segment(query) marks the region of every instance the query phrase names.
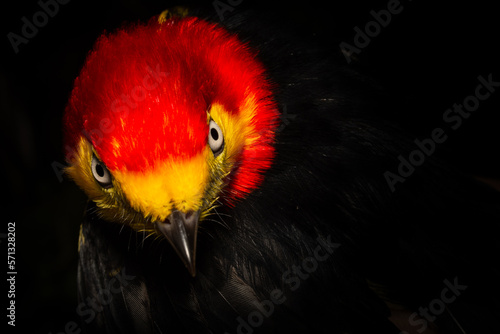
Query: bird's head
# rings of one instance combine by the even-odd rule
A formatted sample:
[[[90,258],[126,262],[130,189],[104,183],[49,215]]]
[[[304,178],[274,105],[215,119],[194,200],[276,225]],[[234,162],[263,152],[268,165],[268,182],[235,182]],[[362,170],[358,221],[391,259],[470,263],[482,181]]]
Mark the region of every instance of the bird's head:
[[[195,270],[196,238],[198,225],[216,205],[233,205],[261,184],[265,171],[270,167],[274,154],[273,145],[278,113],[264,68],[257,59],[254,51],[220,26],[200,19],[187,17],[164,20],[152,20],[146,24],[137,24],[100,37],[89,54],[75,83],[64,115],[67,172],[95,203],[99,214],[105,220],[129,225],[136,230],[165,236],[194,276]]]

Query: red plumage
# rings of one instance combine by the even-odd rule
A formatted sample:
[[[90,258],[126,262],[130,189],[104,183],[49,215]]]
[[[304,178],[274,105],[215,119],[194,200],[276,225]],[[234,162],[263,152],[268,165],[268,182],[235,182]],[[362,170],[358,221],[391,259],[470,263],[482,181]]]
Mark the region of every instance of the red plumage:
[[[242,150],[238,165],[231,178],[230,199],[240,197],[261,183],[262,172],[269,168],[274,155],[273,142],[278,113],[263,66],[256,60],[256,54],[236,37],[217,25],[195,18],[171,19],[160,25],[156,19],[101,36],[88,56],[83,68],[75,83],[65,114],[67,159],[71,161],[71,152],[75,147],[82,134],[92,143],[100,157],[110,170],[147,171],[155,160],[184,159],[198,154],[207,144],[208,127],[206,111],[212,103],[220,103],[231,113],[239,113],[241,104],[249,93],[254,94],[257,105],[252,123],[260,135],[259,140]]]

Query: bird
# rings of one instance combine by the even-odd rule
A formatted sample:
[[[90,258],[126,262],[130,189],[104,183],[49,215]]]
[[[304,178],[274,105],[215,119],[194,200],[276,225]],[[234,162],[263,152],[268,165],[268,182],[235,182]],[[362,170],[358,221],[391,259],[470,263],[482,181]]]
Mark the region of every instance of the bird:
[[[431,155],[394,192],[383,175],[398,168],[398,157],[416,148],[411,136],[386,118],[391,99],[378,84],[280,30],[261,26],[259,13],[239,14],[223,18],[177,8],[168,10],[146,22],[126,25],[99,37],[76,78],[63,117],[67,167],[65,172],[89,197],[79,236],[78,286],[80,325],[88,333],[495,333],[500,307],[498,248],[492,229],[499,224],[498,192]]]

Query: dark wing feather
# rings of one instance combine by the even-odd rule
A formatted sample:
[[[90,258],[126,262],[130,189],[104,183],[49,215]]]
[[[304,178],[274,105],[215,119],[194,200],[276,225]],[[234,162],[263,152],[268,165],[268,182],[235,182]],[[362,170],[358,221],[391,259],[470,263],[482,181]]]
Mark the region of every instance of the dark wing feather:
[[[500,274],[496,257],[500,249],[493,232],[500,222],[499,194],[450,168],[435,156],[430,157],[393,193],[387,185],[383,172],[397,168],[399,155],[414,150],[413,137],[387,121],[401,106],[390,104],[395,100],[369,80],[336,64],[334,56],[314,48],[262,23],[258,16],[238,11],[237,15],[226,15],[223,24],[257,49],[277,87],[276,98],[282,111],[292,116],[278,134],[276,147],[278,155],[262,186],[234,208],[221,207],[217,210],[224,218],[224,224],[203,221],[198,240],[197,277],[191,278],[166,241],[142,240],[142,234],[99,220],[91,205],[82,229],[84,240],[80,248],[79,282],[81,301],[97,296],[108,280],[121,270],[135,277],[125,284],[90,322],[86,313],[82,318],[92,333],[99,329],[112,332],[163,333],[232,333],[243,332],[306,333],[400,333],[388,319],[391,311],[387,305],[397,305],[410,314],[440,297],[445,281],[456,278],[468,288],[434,322],[444,333],[495,333],[500,297],[497,285]],[[327,241],[340,245],[321,261],[315,255],[318,245],[325,256]],[[280,292],[279,304],[271,300]],[[316,258],[317,266],[306,268]]]
[[[233,259],[223,247],[211,244],[215,239],[201,236],[200,255],[197,278],[191,278],[167,243],[148,240],[138,244],[129,242],[134,239],[136,232],[101,220],[89,213],[82,227],[82,241],[80,247],[79,281],[81,301],[96,300],[95,317],[82,316],[82,325],[88,332],[129,333],[158,333],[170,331],[182,333],[236,332],[243,321],[247,324],[254,321],[261,332],[281,332],[285,330],[303,332],[314,330],[318,332],[330,332],[339,326],[332,319],[339,317],[329,298],[318,300],[318,296],[331,294],[332,282],[321,282],[322,286],[312,287],[304,286],[293,292],[281,282],[282,273],[277,273],[268,261],[263,261],[259,267],[247,259],[241,259],[242,266],[231,265],[226,268],[224,263],[229,264]],[[379,323],[391,328],[386,318],[387,314],[377,314],[373,305],[364,305],[364,310],[350,315],[353,320],[372,312],[371,321],[366,323],[367,328]],[[366,295],[371,295],[375,306],[377,298],[362,281],[360,286],[365,286],[365,291],[355,290],[367,304]],[[285,302],[281,304],[273,304],[271,294],[276,288],[282,291]],[[214,230],[220,238],[235,237],[231,233],[225,236],[219,235],[228,233],[228,229]],[[277,254],[267,247],[262,249],[261,254],[269,258]],[[204,256],[204,248],[208,242],[213,250],[211,255]],[[249,314],[260,312],[254,320],[249,319]],[[110,295],[101,303],[99,295]],[[158,252],[164,253],[160,262]],[[119,274],[122,279],[111,280]],[[279,274],[277,279],[272,279],[273,274]],[[92,308],[94,303],[86,303]],[[214,253],[221,257],[212,257]],[[318,305],[314,309],[309,305]]]
[[[149,295],[144,280],[139,277],[143,274],[138,267],[123,249],[128,239],[119,226],[95,221],[88,216],[81,228],[78,275],[80,305],[84,305],[81,309],[82,325],[90,333],[96,332],[119,333],[149,333],[152,324]]]

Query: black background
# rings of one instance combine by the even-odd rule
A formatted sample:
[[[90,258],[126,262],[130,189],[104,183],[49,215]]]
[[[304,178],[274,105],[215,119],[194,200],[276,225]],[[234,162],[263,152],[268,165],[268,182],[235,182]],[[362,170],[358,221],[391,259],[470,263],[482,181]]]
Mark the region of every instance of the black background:
[[[86,199],[82,192],[68,179],[60,180],[53,166],[64,163],[61,119],[72,85],[92,44],[103,30],[113,30],[125,22],[144,21],[170,7],[186,3],[169,1],[92,1],[72,0],[59,7],[57,14],[15,53],[7,37],[9,31],[21,35],[22,17],[32,18],[41,9],[35,0],[4,4],[2,10],[0,89],[2,174],[1,233],[6,232],[8,222],[16,222],[16,329],[28,328],[41,333],[62,333],[68,320],[78,322],[76,286],[77,250],[78,230]],[[443,125],[442,116],[444,111],[473,93],[480,75],[487,77],[491,72],[495,81],[500,81],[499,21],[495,4],[451,2],[447,4],[414,0],[401,1],[402,13],[393,16],[389,25],[380,32],[349,66],[354,66],[378,79],[398,97],[407,100],[413,111],[401,108],[400,116],[408,130],[421,138],[428,137],[432,129]],[[237,11],[250,7],[259,10],[273,10],[276,16],[293,25],[295,29],[314,35],[327,48],[337,48],[341,41],[353,44],[355,25],[363,30],[365,24],[373,19],[369,12],[387,8],[388,1],[355,2],[351,1],[324,2],[312,1],[267,2],[246,0],[233,9]],[[458,129],[449,133],[449,140],[439,148],[439,153],[447,157],[460,169],[481,177],[500,179],[498,119],[500,88]],[[7,272],[7,239],[1,238],[2,272]],[[7,286],[2,293],[2,312],[7,313]],[[9,320],[2,315],[2,322]]]

